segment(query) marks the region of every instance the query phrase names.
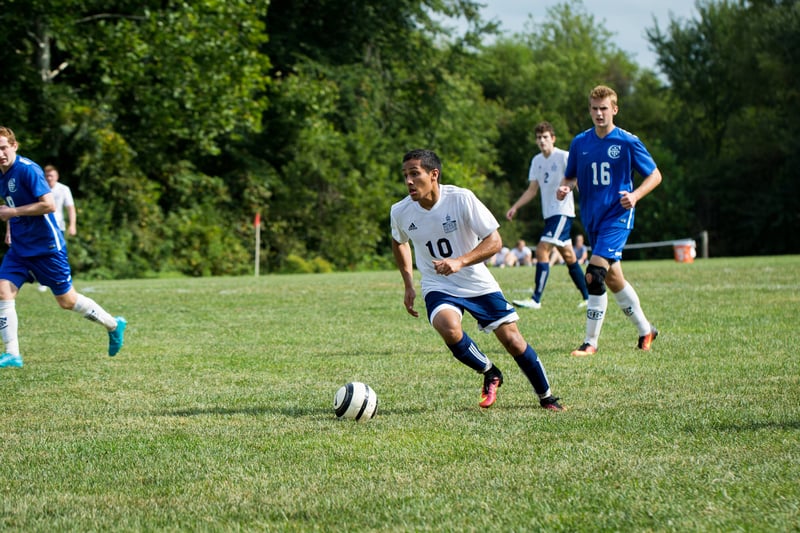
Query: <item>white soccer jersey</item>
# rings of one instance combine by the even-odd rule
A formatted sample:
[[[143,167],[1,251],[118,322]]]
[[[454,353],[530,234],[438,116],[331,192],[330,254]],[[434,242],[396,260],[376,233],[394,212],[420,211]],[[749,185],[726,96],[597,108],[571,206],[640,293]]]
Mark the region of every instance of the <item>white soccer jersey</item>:
[[[564,176],[569,152],[555,147],[549,157],[545,158],[544,154],[540,153],[533,157],[529,169],[529,181],[537,181],[539,185],[543,217],[545,219],[559,215],[575,217],[574,197],[572,192],[568,193],[564,200],[560,201],[556,198],[556,192]]]
[[[74,202],[71,190],[69,187],[57,181],[52,190],[56,207],[54,214],[56,218],[58,226],[62,231],[66,231],[66,223],[64,215],[64,209],[69,206],[73,206]]]
[[[480,241],[499,228],[499,223],[488,209],[470,190],[450,185],[440,185],[440,199],[430,210],[426,210],[408,196],[391,207],[391,221],[392,237],[399,243],[413,242],[416,267],[420,271],[423,296],[434,290],[458,297],[473,297],[500,291],[498,283],[483,262],[463,268],[459,272],[446,276],[436,274],[432,261],[458,257],[474,249]]]

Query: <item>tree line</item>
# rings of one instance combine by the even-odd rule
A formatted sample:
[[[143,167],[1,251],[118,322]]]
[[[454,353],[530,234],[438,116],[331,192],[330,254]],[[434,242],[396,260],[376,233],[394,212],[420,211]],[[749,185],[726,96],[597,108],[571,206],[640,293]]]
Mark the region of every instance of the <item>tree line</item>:
[[[800,10],[797,0],[697,1],[697,17],[644,28],[658,59],[658,73],[642,68],[614,44],[614,36],[576,0],[554,5],[543,23],[530,17],[523,33],[500,34],[494,22],[480,19],[478,2],[467,0],[106,0],[10,0],[0,12],[4,32],[0,35],[0,122],[16,131],[21,153],[42,164],[55,164],[76,198],[80,231],[68,244],[73,268],[84,278],[131,278],[177,273],[194,276],[252,273],[254,214],[262,220],[261,272],[380,269],[390,266],[389,206],[405,195],[399,160],[409,148],[434,148],[444,161],[443,181],[473,188],[499,218],[526,186],[528,163],[537,150],[532,127],[544,119],[554,124],[561,148],[590,125],[587,94],[599,82],[614,87],[621,99],[617,124],[641,136],[662,170],[665,182],[639,206],[636,242],[659,241],[709,232],[712,255],[784,254],[800,252],[798,183],[791,169],[799,168]],[[504,240],[535,239],[542,227],[538,207],[532,204],[513,222],[501,221]],[[637,249],[639,258],[658,252]]]

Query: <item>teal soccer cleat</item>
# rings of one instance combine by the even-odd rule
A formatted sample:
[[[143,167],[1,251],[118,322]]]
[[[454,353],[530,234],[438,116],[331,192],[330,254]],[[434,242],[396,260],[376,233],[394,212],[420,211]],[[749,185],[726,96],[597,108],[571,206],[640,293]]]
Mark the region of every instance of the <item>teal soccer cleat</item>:
[[[0,357],[0,368],[10,367],[14,367],[21,368],[23,365],[23,361],[20,355],[16,355],[9,353],[3,353]]]
[[[109,339],[109,346],[108,355],[114,357],[120,350],[124,343],[124,334],[127,323],[123,317],[116,317],[117,327],[112,331],[108,331]]]

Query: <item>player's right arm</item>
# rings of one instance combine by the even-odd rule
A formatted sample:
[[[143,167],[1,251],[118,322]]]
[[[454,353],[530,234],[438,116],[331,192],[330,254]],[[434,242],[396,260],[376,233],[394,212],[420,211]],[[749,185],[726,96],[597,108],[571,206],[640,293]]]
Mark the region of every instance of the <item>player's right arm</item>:
[[[22,206],[10,206],[8,199],[5,205],[0,206],[0,220],[7,221],[12,218],[23,216],[38,216],[47,214],[55,211],[55,203],[52,193],[47,193],[38,198],[38,201]]]
[[[409,242],[401,243],[392,238],[392,250],[395,260],[402,277],[404,286],[404,306],[408,313],[415,317],[419,317],[419,313],[414,309],[414,303],[416,296],[416,291],[414,287],[413,272],[413,265],[411,249]]]

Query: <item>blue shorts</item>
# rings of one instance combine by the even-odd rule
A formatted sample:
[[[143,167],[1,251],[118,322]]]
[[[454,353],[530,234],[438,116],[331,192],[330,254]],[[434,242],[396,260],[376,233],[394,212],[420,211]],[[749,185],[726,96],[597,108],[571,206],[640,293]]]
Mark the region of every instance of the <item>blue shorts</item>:
[[[425,296],[425,301],[428,319],[432,323],[436,314],[443,309],[453,309],[463,316],[465,309],[478,321],[479,330],[487,333],[491,332],[501,325],[518,321],[519,317],[514,308],[505,298],[502,292],[497,292],[475,297],[458,297],[449,295],[442,292],[432,291]]]
[[[0,266],[0,279],[8,280],[19,289],[24,283],[37,281],[42,285],[49,287],[55,296],[59,296],[68,292],[72,287],[71,271],[66,250],[61,250],[49,255],[30,257],[22,257],[15,253],[12,246],[6,253]]]
[[[592,255],[596,255],[612,261],[618,261],[622,259],[622,253],[632,229],[625,228],[611,227],[602,232],[588,235],[588,237],[592,245]]]
[[[545,227],[540,238],[540,241],[551,243],[559,247],[562,247],[571,244],[571,230],[573,218],[563,215],[557,215],[545,219]]]

